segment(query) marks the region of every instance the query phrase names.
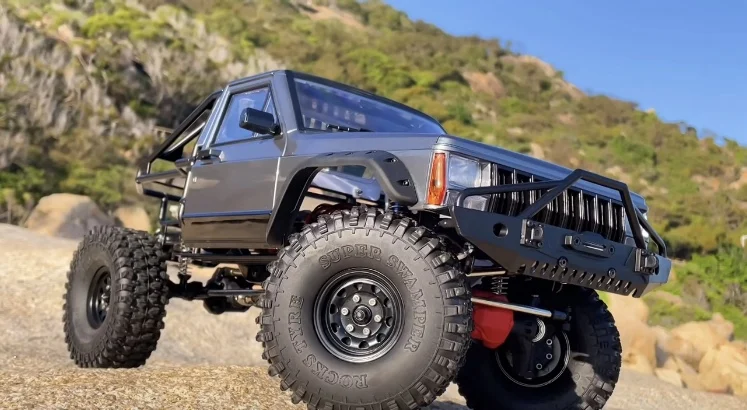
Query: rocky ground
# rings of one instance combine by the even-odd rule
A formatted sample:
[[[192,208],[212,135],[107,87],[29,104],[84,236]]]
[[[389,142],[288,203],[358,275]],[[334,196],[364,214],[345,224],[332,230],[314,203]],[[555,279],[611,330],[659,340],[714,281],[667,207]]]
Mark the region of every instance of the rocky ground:
[[[69,360],[62,335],[61,310],[65,274],[70,257],[77,244],[73,241],[42,236],[21,228],[0,224],[0,393],[0,408],[192,408],[297,409],[278,388],[278,381],[267,376],[255,335],[254,313],[211,316],[199,304],[175,300],[170,303],[164,332],[157,351],[145,368],[131,370],[87,370],[75,368]],[[691,391],[675,387],[654,377],[624,370],[620,383],[607,408],[615,410],[676,409],[716,409],[723,410],[747,408],[747,402],[736,397]],[[464,400],[451,388],[431,409],[465,410]]]

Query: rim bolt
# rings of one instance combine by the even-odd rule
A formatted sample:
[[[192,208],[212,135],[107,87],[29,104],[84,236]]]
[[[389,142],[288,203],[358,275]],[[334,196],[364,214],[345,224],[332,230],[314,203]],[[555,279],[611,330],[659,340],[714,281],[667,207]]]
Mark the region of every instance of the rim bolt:
[[[354,295],[352,299],[354,300],[352,301],[356,303],[360,302],[361,299],[359,295]]]
[[[377,323],[381,322],[382,318],[380,315],[375,315],[374,317],[374,321]]]
[[[370,300],[369,298],[368,304],[373,307],[374,306],[375,306],[377,302],[376,299],[372,298]]]
[[[542,370],[543,367],[542,364],[538,364],[540,363],[536,364],[536,366],[535,366],[537,370]]]
[[[354,326],[352,324],[348,324],[349,325],[346,325],[345,329],[347,330],[345,331],[352,332],[354,330]]]
[[[349,314],[349,312],[348,308],[342,307],[340,313],[341,311],[341,314],[345,316]]]
[[[551,346],[553,343],[552,339],[547,339],[546,341],[546,345]]]
[[[370,334],[370,330],[368,328],[364,328],[363,330],[363,334],[366,336],[369,336]]]
[[[549,360],[551,360],[553,358],[552,354],[547,353],[549,354],[546,355],[546,359]]]

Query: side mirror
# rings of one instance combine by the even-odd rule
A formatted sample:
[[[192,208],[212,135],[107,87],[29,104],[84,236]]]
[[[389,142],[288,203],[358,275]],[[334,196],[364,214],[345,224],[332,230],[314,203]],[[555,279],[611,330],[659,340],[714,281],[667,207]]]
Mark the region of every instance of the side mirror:
[[[255,132],[261,135],[277,135],[281,133],[280,125],[276,123],[273,115],[269,113],[251,108],[246,108],[241,113],[239,123],[240,128]]]

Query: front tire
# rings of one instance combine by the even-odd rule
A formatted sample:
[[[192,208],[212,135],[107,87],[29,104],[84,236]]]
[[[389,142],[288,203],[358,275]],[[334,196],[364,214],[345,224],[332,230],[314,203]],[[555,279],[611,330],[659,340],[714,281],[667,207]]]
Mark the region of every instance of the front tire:
[[[116,227],[106,226],[95,228],[85,236],[74,255],[67,278],[63,319],[65,338],[71,357],[79,367],[108,368],[131,368],[143,365],[156,347],[163,324],[168,296],[165,256],[158,246],[156,240],[147,233]]]
[[[309,409],[413,409],[427,405],[443,392],[455,376],[468,347],[471,328],[471,304],[462,273],[456,268],[454,259],[431,232],[406,218],[397,219],[393,214],[363,207],[324,215],[290,239],[290,245],[280,252],[278,260],[269,267],[271,274],[265,285],[266,294],[258,304],[264,309],[258,320],[262,327],[256,339],[264,343],[264,356],[270,363],[269,374],[281,377],[281,390],[291,390],[293,403],[306,402]]]
[[[460,370],[456,380],[461,394],[466,400],[469,407],[475,410],[542,410],[601,409],[610,397],[618,380],[621,363],[621,347],[619,335],[612,316],[595,292],[587,289],[577,289],[567,298],[572,304],[571,330],[566,334],[570,344],[567,366],[561,375],[550,383],[531,386],[516,380],[501,362],[501,351],[506,345],[494,350],[487,348],[477,341],[470,347],[465,364]]]

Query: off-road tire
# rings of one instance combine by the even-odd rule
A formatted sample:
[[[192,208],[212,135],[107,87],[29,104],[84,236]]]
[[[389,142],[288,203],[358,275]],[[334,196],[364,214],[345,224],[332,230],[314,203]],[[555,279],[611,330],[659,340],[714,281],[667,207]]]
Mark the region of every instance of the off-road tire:
[[[79,367],[108,368],[131,368],[143,365],[156,347],[163,324],[168,296],[165,256],[152,236],[146,233],[117,227],[96,227],[85,236],[74,255],[67,278],[63,319],[65,338],[71,357]],[[90,322],[87,315],[88,296],[95,273],[101,269],[108,271],[111,288],[109,310],[100,326],[94,327]]]
[[[522,387],[509,380],[499,369],[493,350],[487,348],[477,341],[470,346],[465,365],[460,369],[456,382],[469,407],[475,410],[562,410],[578,409],[591,410],[601,409],[610,397],[618,380],[621,364],[621,345],[618,331],[612,316],[595,291],[578,288],[571,299],[573,305],[570,338],[572,353],[568,368],[560,378],[548,386],[536,388]]]
[[[434,234],[424,227],[416,227],[411,219],[397,217],[374,208],[357,207],[347,211],[339,211],[319,217],[318,222],[305,226],[301,232],[290,237],[289,245],[280,251],[278,259],[268,267],[271,274],[265,283],[266,292],[259,303],[263,313],[256,320],[262,326],[256,339],[264,344],[263,357],[270,362],[269,374],[281,378],[281,390],[291,390],[293,403],[306,402],[309,409],[381,410],[414,409],[427,405],[444,392],[462,363],[470,341],[472,306],[462,272],[455,267],[455,259]],[[316,297],[327,281],[338,273],[351,268],[375,269],[389,279],[399,291],[404,303],[403,332],[391,349],[382,356],[365,363],[353,363],[340,359],[325,348],[315,330],[313,318]],[[413,298],[426,302],[420,318],[426,323],[416,329]]]

